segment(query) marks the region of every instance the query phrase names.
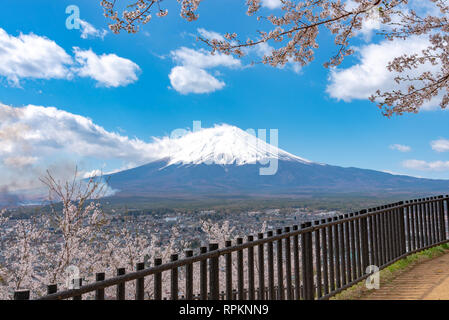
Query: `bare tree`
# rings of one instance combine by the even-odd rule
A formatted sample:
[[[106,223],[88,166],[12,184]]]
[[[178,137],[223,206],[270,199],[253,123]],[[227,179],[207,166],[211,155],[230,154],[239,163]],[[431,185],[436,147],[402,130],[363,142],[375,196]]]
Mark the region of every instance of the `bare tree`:
[[[401,39],[408,39],[413,36],[429,36],[429,46],[419,54],[405,54],[394,59],[387,66],[388,70],[400,74],[395,77],[398,87],[385,92],[378,90],[369,98],[383,110],[383,114],[389,117],[395,114],[400,115],[407,111],[417,113],[423,105],[433,99],[437,99],[441,108],[446,108],[449,102],[448,88],[449,84],[449,74],[448,55],[449,5],[446,0],[425,0],[431,8],[421,15],[416,12],[408,0],[305,0],[301,1],[282,0],[281,14],[272,14],[266,17],[257,16],[257,19],[265,22],[267,31],[258,31],[258,36],[253,39],[241,40],[235,32],[226,33],[222,39],[197,38],[210,47],[212,53],[219,52],[240,57],[247,54],[247,48],[270,43],[274,45],[273,50],[262,58],[262,62],[275,67],[284,65],[288,62],[294,61],[303,66],[313,61],[315,52],[318,48],[317,35],[321,29],[327,29],[333,35],[336,52],[323,66],[328,67],[338,66],[346,56],[353,54],[350,41],[362,28],[364,23],[374,18],[379,19],[383,27],[379,33],[390,40]],[[111,19],[110,29],[115,33],[125,30],[130,33],[137,33],[140,25],[146,24],[151,20],[153,12],[159,17],[167,16],[167,10],[161,7],[163,0],[101,0],[105,16]],[[180,15],[188,21],[198,20],[197,9],[202,0],[177,0],[180,5]],[[255,16],[261,8],[261,0],[246,0],[248,16]],[[416,69],[424,66],[424,72]],[[413,76],[409,74],[411,70],[415,71]],[[118,10],[119,2],[122,6]]]
[[[68,181],[59,181],[50,171],[40,180],[47,186],[49,193],[50,208],[41,208],[29,219],[11,219],[7,209],[0,209],[0,300],[12,298],[14,291],[20,289],[30,289],[33,297],[44,296],[47,284],[57,284],[61,290],[70,288],[71,270],[77,270],[84,283],[94,280],[95,272],[105,272],[108,277],[115,276],[117,268],[125,268],[129,272],[135,269],[136,263],[145,261],[147,267],[156,258],[160,258],[164,263],[169,261],[171,254],[179,253],[188,247],[188,243],[180,236],[178,228],[172,227],[170,231],[168,241],[162,243],[159,231],[152,223],[125,218],[123,222],[118,224],[112,222],[112,217],[102,210],[100,199],[105,195],[106,185],[99,176],[88,179],[80,179],[76,169],[73,178]],[[210,237],[227,237],[228,228],[222,229],[217,225],[211,225],[204,231],[211,233]],[[145,298],[153,298],[154,281],[153,277],[145,277]],[[171,273],[165,272],[162,276],[164,297],[169,297],[171,288],[169,278]],[[134,299],[135,281],[126,283],[127,299]],[[179,275],[180,283],[184,282],[185,270],[181,269]],[[195,277],[196,289],[199,290],[199,276],[197,271]],[[112,296],[115,288],[111,287],[106,290],[106,294]],[[91,298],[92,294],[87,294],[86,298]],[[226,221],[225,226],[230,226]]]

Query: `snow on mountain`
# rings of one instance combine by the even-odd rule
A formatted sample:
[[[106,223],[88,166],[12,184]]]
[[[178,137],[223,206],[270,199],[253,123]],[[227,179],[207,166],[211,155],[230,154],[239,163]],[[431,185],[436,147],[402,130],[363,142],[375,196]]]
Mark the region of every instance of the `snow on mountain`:
[[[270,159],[275,159],[307,163],[312,163],[311,161],[301,158],[276,147],[268,143],[251,133],[234,126],[223,124],[208,128],[204,128],[197,131],[190,132],[178,138],[168,138],[156,139],[155,143],[159,145],[158,149],[163,151],[159,153],[159,160],[168,159],[167,165],[178,164],[215,164],[226,165],[233,164],[240,165],[261,163],[264,164]]]

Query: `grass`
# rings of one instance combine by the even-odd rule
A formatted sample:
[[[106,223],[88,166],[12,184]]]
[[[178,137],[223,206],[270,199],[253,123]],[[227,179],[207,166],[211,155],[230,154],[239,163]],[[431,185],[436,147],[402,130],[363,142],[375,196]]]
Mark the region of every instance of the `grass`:
[[[384,285],[390,282],[406,270],[408,270],[417,264],[433,259],[449,252],[449,244],[446,243],[411,255],[394,263],[386,268],[380,271],[380,286]],[[336,300],[353,300],[361,298],[368,295],[372,291],[365,287],[365,281],[362,281],[357,284],[343,291],[331,299]]]

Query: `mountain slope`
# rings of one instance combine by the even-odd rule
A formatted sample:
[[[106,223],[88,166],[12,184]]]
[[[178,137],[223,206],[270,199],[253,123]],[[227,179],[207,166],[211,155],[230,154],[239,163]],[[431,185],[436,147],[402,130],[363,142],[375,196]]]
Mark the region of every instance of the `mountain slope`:
[[[359,193],[386,192],[443,192],[449,190],[449,180],[440,180],[424,179],[357,168],[347,168],[311,162],[270,145],[240,129],[229,125],[222,125],[190,133],[178,139],[160,140],[161,150],[165,150],[157,161],[132,169],[108,175],[110,187],[118,191],[117,196],[154,196],[169,197],[175,195],[182,196],[201,195],[206,196],[262,195],[270,196],[295,195],[305,193],[336,193],[355,192]],[[277,172],[273,175],[260,175],[259,169],[267,165],[270,160],[277,161]]]
[[[449,190],[449,181],[441,180],[422,179],[370,170],[354,168],[344,168],[335,166],[304,163],[280,160],[278,172],[272,176],[259,176],[259,166],[253,164],[240,166],[236,165],[176,165],[166,166],[166,162],[155,162],[136,168],[111,175],[109,182],[112,188],[119,191],[119,195],[154,196],[199,194],[222,195],[290,195],[313,192],[327,192],[334,193],[349,192],[366,193],[387,191],[418,192],[443,191]]]

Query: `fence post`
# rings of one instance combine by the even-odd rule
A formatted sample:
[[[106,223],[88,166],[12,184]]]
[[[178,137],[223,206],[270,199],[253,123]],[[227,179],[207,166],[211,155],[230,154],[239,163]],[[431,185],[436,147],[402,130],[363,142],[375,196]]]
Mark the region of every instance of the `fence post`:
[[[299,300],[300,298],[300,275],[299,254],[299,242],[298,244],[299,239],[298,235],[293,236],[293,241],[294,261],[294,275],[295,285],[294,283],[295,290],[295,294],[294,299]],[[294,231],[298,231],[298,226],[296,225],[292,227]]]
[[[422,204],[424,220],[425,237],[426,241],[425,242],[425,246],[429,246],[431,244],[430,229],[429,225],[430,225],[427,202],[428,198],[424,198],[421,200],[425,203]]]
[[[439,196],[438,196],[434,198],[435,200],[433,205],[434,205],[435,226],[435,230],[437,242],[441,242],[439,241],[443,240],[442,237],[440,223],[440,201]]]
[[[123,282],[118,284],[117,283],[116,292],[116,299],[119,300],[125,300],[125,286],[126,288],[125,282]],[[125,275],[126,271],[126,269],[124,268],[118,268],[116,271],[116,275],[118,276]]]
[[[104,289],[97,289],[95,293],[95,300],[104,300],[105,296],[104,293]],[[96,273],[96,282],[97,282],[105,280],[105,273]]]
[[[350,268],[352,272],[351,279],[349,282],[353,280],[357,279],[357,267],[356,246],[356,241],[355,236],[356,238],[355,229],[356,231],[355,224],[355,220],[353,220],[349,222],[349,227],[350,245],[348,245],[349,253],[350,251],[351,266]],[[352,218],[355,216],[355,213],[350,213],[348,217]]]
[[[392,226],[391,217],[391,211],[386,211],[382,214],[384,214],[385,237],[386,251],[386,263],[391,261],[392,259],[392,254],[391,233]],[[386,209],[390,207],[387,205],[385,206],[381,206],[381,209]]]
[[[258,263],[259,271],[258,275],[259,293],[259,300],[264,300],[265,280],[265,276],[264,263],[265,265],[264,256],[264,244],[260,244],[258,247]],[[262,233],[258,233],[258,238],[259,240],[263,239],[264,234]]]
[[[209,271],[210,271],[209,275],[210,279],[209,278],[210,291],[211,299],[214,300],[219,300],[219,257],[217,256],[218,257],[213,257],[209,259]],[[216,243],[212,243],[210,244],[209,245],[209,251],[214,251],[218,250],[218,244]]]
[[[139,278],[137,279],[136,280],[136,300],[144,300],[144,278]],[[136,264],[136,271],[144,270],[145,266],[145,263],[143,262]]]
[[[440,242],[441,240],[440,231],[439,216],[440,218],[439,209],[439,201],[437,196],[435,197],[434,198],[433,204],[434,216],[434,220],[435,238],[435,242]]]
[[[369,221],[373,228],[373,236],[367,241],[371,241],[371,245],[370,246],[375,254],[373,256],[374,258],[371,263],[372,264],[377,266],[381,266],[382,264],[382,258],[383,250],[381,238],[382,225],[381,224],[381,218],[380,214],[376,214],[370,217],[373,218]]]
[[[435,205],[435,197],[431,197],[430,200],[431,202],[429,203],[430,211],[431,222],[432,238],[432,244],[438,242],[437,237],[436,217],[435,212],[436,214]]]
[[[386,261],[386,252],[387,252],[385,232],[385,214],[384,212],[374,215],[377,217],[376,221],[378,228],[377,226],[378,231],[376,235],[378,239],[377,243],[379,248],[379,253],[378,257],[380,258],[379,261],[378,265],[379,267],[383,265]],[[382,208],[381,207],[377,207],[374,211],[378,211]]]
[[[400,232],[401,238],[400,236],[401,244],[401,250],[400,255],[404,254],[407,252],[406,243],[407,240],[406,233],[405,219],[407,218],[407,214],[405,211],[404,201],[400,201],[397,205],[402,206],[398,209],[400,213],[399,217],[400,219]]]
[[[278,296],[279,300],[284,300],[284,287],[283,283],[284,279],[283,274],[283,254],[282,243],[282,239],[278,239],[280,240],[277,240],[277,260],[278,290]],[[282,229],[277,229],[276,232],[277,236],[282,234]]]
[[[340,288],[342,284],[341,268],[340,241],[340,231],[341,225],[337,224],[336,224],[331,227],[330,231],[330,235],[334,234],[333,235],[332,242],[335,246],[334,256],[335,264],[335,284],[334,286],[332,282],[331,284],[331,291],[335,290]],[[339,217],[333,217],[333,221],[337,221],[341,218]]]
[[[437,197],[431,197],[431,201],[430,205],[432,214],[431,215],[432,222],[433,236],[433,243],[435,243],[439,242],[439,235],[438,218],[438,214]]]
[[[440,241],[446,240],[445,226],[444,213],[444,203],[442,199],[443,197],[441,194],[438,198],[440,199],[438,204],[439,210],[439,217],[440,237]]]
[[[28,290],[19,290],[14,292],[14,300],[29,300],[30,298],[30,291]]]
[[[186,291],[185,295],[187,300],[192,300],[193,298],[193,265],[192,263],[185,265],[185,270],[186,274],[185,281]],[[190,249],[185,251],[185,257],[188,258],[193,256],[193,250],[190,250]]]
[[[321,240],[322,250],[323,258],[322,256],[323,266],[323,290],[325,296],[329,293],[329,283],[328,262],[329,264],[328,253],[327,235],[326,233],[327,227],[325,227],[321,229]],[[326,223],[326,219],[322,219],[320,224],[324,224]]]
[[[344,229],[344,235],[345,235],[343,243],[344,243],[343,247],[345,251],[346,255],[346,280],[345,284],[346,284],[352,281],[351,264],[351,256],[350,235],[350,223],[351,222],[347,221],[343,223]],[[345,219],[349,218],[349,214],[344,214],[344,219]]]
[[[200,299],[202,300],[206,300],[208,299],[207,288],[207,261],[208,260],[204,259],[200,261]],[[207,247],[203,246],[201,247],[200,248],[200,254],[203,254],[207,252]]]
[[[391,232],[390,237],[391,235],[392,253],[392,260],[398,257],[399,250],[400,244],[400,240],[401,234],[400,227],[397,220],[398,213],[398,209],[392,209],[390,213]],[[397,203],[394,203],[389,205],[389,207],[393,207],[397,205]]]
[[[417,209],[415,204],[413,204],[417,201],[413,200],[411,200],[409,201],[410,205],[410,208],[412,216],[413,226],[412,225],[413,231],[413,245],[412,250],[414,250],[418,249],[419,245],[419,235],[418,216]]]
[[[302,234],[302,247],[303,269],[303,282],[304,292],[303,296],[305,300],[313,300],[314,296],[313,279],[313,256],[312,239],[312,235],[310,231]],[[302,229],[306,228],[311,227],[311,222],[308,222],[301,225]]]
[[[342,286],[346,285],[347,281],[347,274],[349,270],[347,266],[346,251],[347,253],[346,246],[348,241],[346,239],[345,235],[347,235],[347,222],[342,222],[344,223],[339,224],[340,230],[339,229],[341,252],[340,250],[341,258],[341,282]],[[345,219],[345,215],[340,215],[338,219],[343,220]]]
[[[426,219],[426,225],[425,223],[426,229],[427,240],[426,245],[428,246],[432,243],[431,238],[431,237],[430,218],[428,202],[429,198],[424,198],[425,203],[424,204],[424,212]]]
[[[369,265],[369,251],[368,253],[369,247],[368,226],[367,227],[368,217],[365,217],[360,220],[361,228],[361,246],[362,256],[360,257],[362,260],[362,273],[363,275],[366,269]],[[374,230],[372,223],[373,220],[374,222],[374,216],[370,216],[372,217],[371,222],[371,229],[370,227],[371,234],[373,234]],[[360,215],[366,214],[367,210],[365,209],[360,211]],[[372,251],[372,257],[374,257],[376,253]],[[373,250],[373,243],[371,243],[371,247]],[[371,237],[372,240],[375,237]]]
[[[162,300],[162,273],[160,272],[154,274],[154,300]],[[162,263],[162,259],[160,258],[155,258],[154,261],[154,265],[157,266],[161,265]]]
[[[355,230],[355,238],[356,250],[357,266],[357,270],[356,277],[358,278],[363,275],[364,271],[362,268],[363,262],[362,264],[361,234],[361,230],[360,232],[361,226],[361,220],[362,219],[358,218],[354,220]],[[361,211],[355,213],[356,218],[360,215]]]
[[[79,279],[73,279],[74,287],[76,288],[80,288],[82,286],[83,280],[82,278],[77,278]],[[77,295],[79,296],[75,296],[74,295],[73,300],[82,300],[82,295]]]
[[[398,257],[402,255],[404,251],[403,250],[404,245],[406,241],[405,220],[404,221],[405,218],[403,202],[400,202],[397,204],[401,206],[395,211],[395,214],[398,227],[396,228],[398,228],[400,232],[398,236],[398,243],[399,241],[397,256]]]
[[[395,229],[393,229],[393,243],[395,243],[395,245],[393,245],[394,251],[394,258],[396,258],[400,256],[402,251],[402,238],[403,232],[401,226],[401,222],[399,218],[400,217],[403,219],[402,207],[393,210],[392,213],[393,227],[394,225]],[[393,206],[398,206],[400,202],[393,204]]]
[[[178,267],[176,267],[171,269],[171,300],[178,300]],[[178,255],[176,254],[172,254],[171,257],[171,261],[174,262],[178,260]]]
[[[225,262],[226,264],[225,269],[226,267],[226,298],[227,300],[231,300],[233,299],[232,280],[232,252],[226,254]],[[232,245],[232,241],[228,240],[225,244],[226,247],[231,247]]]
[[[428,198],[429,202],[428,203],[429,225],[430,235],[430,243],[433,244],[435,243],[435,235],[434,222],[435,222],[433,214],[434,213],[433,202],[433,197]]]
[[[418,238],[418,244],[416,248],[417,249],[419,249],[423,247],[424,246],[424,242],[423,219],[421,207],[420,203],[419,205],[420,199],[416,199],[414,200],[415,204],[415,209],[417,218]]]
[[[439,205],[440,201],[439,200],[439,196],[435,196],[434,199],[433,205],[434,211],[434,216],[435,222],[434,226],[435,230],[435,238],[436,242],[440,242],[442,240],[441,236],[440,219],[440,212]]]
[[[52,294],[57,292],[57,284],[51,284],[53,285],[48,285],[47,288],[47,295]]]
[[[412,251],[411,247],[412,239],[412,221],[411,210],[409,205],[409,201],[405,201],[404,204],[405,217],[407,224],[406,228],[407,238],[406,236],[407,241],[407,245],[404,249],[404,253],[408,251]]]
[[[269,300],[275,300],[274,280],[274,276],[273,245],[273,241],[269,241],[267,244],[268,267],[269,296]],[[273,231],[268,231],[267,233],[267,237],[269,238],[273,237]]]
[[[254,247],[248,247],[247,251],[248,265],[248,300],[254,300],[255,298],[255,294],[254,263]],[[254,237],[251,235],[247,236],[247,241],[250,243],[254,241]]]
[[[286,274],[286,294],[287,300],[292,300],[292,284],[291,261],[291,242],[290,237],[286,237],[288,238],[285,238],[285,258],[286,266],[285,270]],[[285,233],[289,233],[290,231],[290,227],[285,227]]]
[[[243,250],[239,250],[237,253],[237,270],[238,290],[238,294],[239,300],[244,300],[244,279],[243,258]],[[237,237],[237,245],[239,245],[243,244],[243,238],[239,237],[238,239]]]
[[[449,195],[446,195],[446,200],[443,202],[446,202],[446,213],[442,215],[444,215],[443,222],[444,220],[444,239],[448,239],[449,233]],[[443,214],[444,212],[444,203],[443,205]],[[447,220],[447,224],[446,222]]]
[[[316,273],[316,277],[317,287],[316,285],[317,298],[320,298],[322,295],[322,280],[321,259],[321,254],[320,233],[320,229],[318,229],[314,231],[315,241],[315,251]],[[313,222],[316,227],[320,224],[320,220],[317,220]]]
[[[334,237],[334,229],[336,229],[336,225],[332,225],[328,227],[328,241],[329,245],[328,249],[329,271],[329,292],[331,292],[335,290],[336,281],[335,272],[335,265],[334,244],[335,244],[334,239],[338,237]],[[330,223],[335,219],[333,218],[327,218],[327,222]]]

